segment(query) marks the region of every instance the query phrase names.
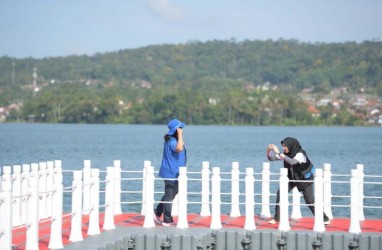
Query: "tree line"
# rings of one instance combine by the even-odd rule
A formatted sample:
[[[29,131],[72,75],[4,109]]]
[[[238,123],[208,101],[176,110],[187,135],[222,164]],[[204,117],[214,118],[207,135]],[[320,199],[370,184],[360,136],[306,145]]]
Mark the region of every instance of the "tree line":
[[[363,122],[346,109],[339,110],[336,116],[332,117],[329,108],[321,109],[322,118],[315,118],[308,112],[306,104],[297,95],[303,88],[312,88],[315,93],[327,94],[335,87],[346,86],[355,93],[361,89],[382,96],[382,43],[378,41],[335,43],[304,43],[294,40],[243,41],[239,43],[232,39],[227,41],[192,42],[175,45],[159,45],[100,54],[36,59],[32,58],[18,59],[2,56],[0,60],[0,106],[6,106],[12,103],[21,103],[21,109],[12,111],[7,120],[22,121],[32,117],[35,121],[42,122],[73,123],[138,123],[153,124],[162,123],[175,116],[191,124],[307,125],[357,125]],[[34,70],[37,76],[33,77]]]

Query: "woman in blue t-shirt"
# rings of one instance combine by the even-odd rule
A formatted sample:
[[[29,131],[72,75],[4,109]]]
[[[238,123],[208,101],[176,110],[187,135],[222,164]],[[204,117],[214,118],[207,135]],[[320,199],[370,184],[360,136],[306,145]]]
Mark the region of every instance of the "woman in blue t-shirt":
[[[165,189],[165,193],[161,200],[166,203],[160,202],[154,210],[154,218],[156,223],[165,226],[172,226],[173,222],[173,219],[171,215],[172,206],[172,202],[174,198],[178,192],[178,183],[179,167],[183,167],[186,166],[186,150],[184,145],[183,136],[183,129],[186,125],[177,119],[172,119],[167,125],[169,129],[168,133],[164,137],[164,142],[162,163],[160,168],[159,175],[160,177],[165,179],[164,181]],[[160,219],[163,213],[163,223]]]

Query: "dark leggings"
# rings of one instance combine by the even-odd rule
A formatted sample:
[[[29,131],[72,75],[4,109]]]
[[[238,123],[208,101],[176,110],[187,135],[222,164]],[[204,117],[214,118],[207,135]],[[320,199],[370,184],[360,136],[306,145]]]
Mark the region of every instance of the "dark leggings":
[[[178,182],[164,180],[165,188],[165,193],[161,200],[161,201],[166,202],[172,202],[175,196],[177,195],[178,191]],[[155,211],[156,215],[160,217],[163,212],[164,218],[163,222],[164,221],[165,223],[169,223],[173,222],[173,219],[171,215],[172,207],[172,203],[164,203],[160,202],[157,206],[156,210]]]
[[[306,204],[314,204],[315,201],[313,189],[313,183],[309,183],[309,184],[304,186],[304,187],[301,191],[302,193]],[[277,221],[281,220],[280,219],[280,215],[279,204],[278,206],[280,199],[280,190],[277,191],[277,195],[276,202],[277,204],[275,208],[275,214],[274,219]],[[289,182],[288,193],[294,188],[296,187],[296,183],[294,182]],[[314,205],[310,205],[308,206],[314,216],[315,213],[315,209]],[[324,214],[324,221],[330,220],[329,219],[325,213]]]

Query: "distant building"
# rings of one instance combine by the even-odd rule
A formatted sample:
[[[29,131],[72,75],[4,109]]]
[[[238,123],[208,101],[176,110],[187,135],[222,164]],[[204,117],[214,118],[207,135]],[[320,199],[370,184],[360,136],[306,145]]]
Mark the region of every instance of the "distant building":
[[[352,104],[356,107],[363,107],[367,105],[367,100],[363,97],[357,97],[353,103]]]
[[[372,124],[377,124],[382,125],[382,116],[379,109],[376,108],[376,109],[371,110],[369,114],[368,115],[368,122]]]
[[[320,112],[315,106],[311,105],[309,105],[307,110],[311,115],[313,117],[320,117]]]
[[[142,88],[151,89],[152,88],[152,84],[148,81],[144,80],[141,81],[141,86]]]
[[[343,100],[333,100],[332,103],[333,107],[337,109],[340,109],[342,101]]]
[[[324,99],[320,99],[317,103],[317,106],[326,106],[328,105],[333,101],[329,98],[322,98]]]
[[[219,100],[214,98],[209,98],[208,100],[209,104],[214,106],[217,105],[217,104]]]
[[[0,107],[0,122],[4,122],[6,121],[8,116],[9,116],[11,111],[13,110],[18,111],[21,109],[22,104],[18,103],[13,103],[8,106],[4,107]]]

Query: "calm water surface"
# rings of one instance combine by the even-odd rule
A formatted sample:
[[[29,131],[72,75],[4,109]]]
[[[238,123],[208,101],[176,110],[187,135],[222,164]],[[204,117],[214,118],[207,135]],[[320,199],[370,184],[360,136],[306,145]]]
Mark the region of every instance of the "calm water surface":
[[[316,166],[322,168],[324,163],[331,163],[333,173],[344,174],[350,174],[350,170],[360,163],[364,164],[366,175],[382,175],[382,162],[381,158],[382,140],[382,128],[378,127],[263,127],[241,126],[185,126],[184,137],[187,149],[189,171],[200,171],[202,162],[209,161],[211,167],[221,167],[221,172],[230,171],[232,161],[239,161],[242,173],[246,167],[253,167],[256,172],[261,172],[262,163],[267,161],[265,153],[267,145],[272,142],[278,146],[283,138],[290,136],[298,138],[303,147],[307,152],[310,158]],[[121,160],[123,170],[142,170],[144,160],[150,160],[155,169],[159,169],[162,154],[163,136],[167,131],[167,127],[163,125],[85,125],[47,124],[0,124],[0,166],[39,162],[53,160],[62,160],[64,170],[82,169],[84,160],[92,160],[92,166],[105,170],[107,166],[111,166],[114,160]],[[271,172],[278,172],[282,166],[281,162],[271,163]],[[373,196],[382,196],[381,186],[372,188]],[[367,213],[374,217],[382,218],[381,212],[374,209]],[[381,198],[371,204],[382,203]],[[339,213],[345,209],[338,209]],[[338,198],[339,201],[347,199]],[[338,187],[343,189],[347,192],[344,187]]]

